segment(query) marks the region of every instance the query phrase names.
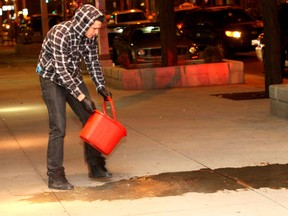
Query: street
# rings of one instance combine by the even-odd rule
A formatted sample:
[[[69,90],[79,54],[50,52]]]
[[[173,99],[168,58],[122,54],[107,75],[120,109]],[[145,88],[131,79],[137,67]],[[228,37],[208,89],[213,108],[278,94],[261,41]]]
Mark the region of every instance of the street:
[[[254,51],[250,51],[252,52],[239,53],[232,59],[244,62],[244,70],[245,74],[251,74],[260,75],[264,75],[263,72],[264,74],[263,62],[261,62],[258,60]]]

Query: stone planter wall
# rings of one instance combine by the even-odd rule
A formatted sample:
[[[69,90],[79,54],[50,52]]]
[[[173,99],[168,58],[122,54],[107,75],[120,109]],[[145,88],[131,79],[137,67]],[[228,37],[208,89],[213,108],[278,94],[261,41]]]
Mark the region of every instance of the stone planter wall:
[[[277,116],[281,118],[288,119],[288,84],[276,84],[274,85],[270,85],[269,88],[270,106],[271,114]]]
[[[155,89],[179,87],[204,86],[244,83],[244,73],[243,71],[244,67],[243,62],[230,60],[226,60],[219,63],[206,63],[193,64],[170,67],[157,67],[133,69],[126,69],[118,67],[103,67],[105,79],[107,84],[115,88],[128,90],[145,89]]]

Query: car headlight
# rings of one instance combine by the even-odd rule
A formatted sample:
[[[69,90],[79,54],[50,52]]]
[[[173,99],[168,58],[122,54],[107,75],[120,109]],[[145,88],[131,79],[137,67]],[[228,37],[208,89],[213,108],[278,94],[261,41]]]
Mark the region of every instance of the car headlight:
[[[115,33],[120,33],[118,34],[122,33],[124,28],[122,27],[117,27],[112,30],[114,34]]]
[[[137,51],[137,55],[140,56],[144,56],[145,54],[145,50],[141,49]]]
[[[236,39],[241,38],[241,34],[243,34],[239,31],[225,31],[226,36],[229,37],[238,38]]]
[[[254,46],[260,46],[260,41],[257,39],[255,39],[251,41],[251,45]]]
[[[198,53],[197,52],[197,48],[195,46],[191,46],[189,49],[189,53],[194,54]]]

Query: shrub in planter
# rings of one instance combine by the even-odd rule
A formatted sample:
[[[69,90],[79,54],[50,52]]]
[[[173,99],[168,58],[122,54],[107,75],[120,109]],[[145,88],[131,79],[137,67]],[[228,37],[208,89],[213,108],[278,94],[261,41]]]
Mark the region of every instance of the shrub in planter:
[[[203,52],[203,58],[205,63],[210,63],[221,62],[223,58],[222,54],[221,53],[221,52],[218,47],[214,46],[209,46],[205,48]]]

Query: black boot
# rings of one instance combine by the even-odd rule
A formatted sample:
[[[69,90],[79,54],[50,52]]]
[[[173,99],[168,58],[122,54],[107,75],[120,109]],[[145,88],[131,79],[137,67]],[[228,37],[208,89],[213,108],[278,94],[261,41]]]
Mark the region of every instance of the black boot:
[[[68,181],[65,176],[64,168],[62,167],[58,168],[56,168],[56,169],[49,173],[48,186],[50,189],[67,190],[73,190],[74,188],[74,186],[68,182]]]
[[[102,156],[102,154],[90,145],[87,143],[85,143],[85,158],[88,165],[89,175],[89,177],[94,179],[101,178],[99,179],[111,178],[112,176],[112,174],[108,172],[106,168],[105,167],[106,164],[105,157]]]
[[[113,175],[109,172],[107,170],[104,166],[92,165],[88,165],[89,171],[89,177],[95,179],[100,178],[104,179],[107,178],[111,178],[112,176]]]

